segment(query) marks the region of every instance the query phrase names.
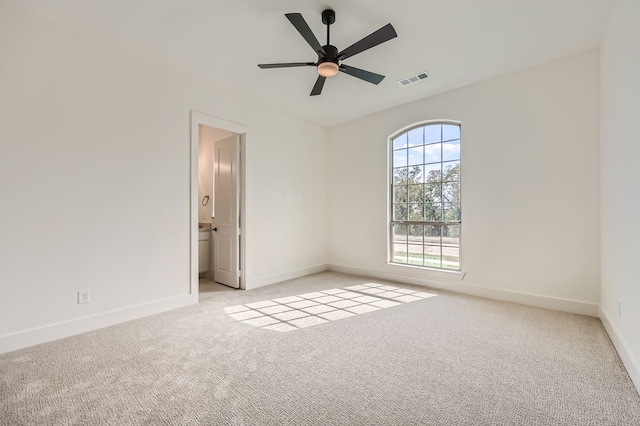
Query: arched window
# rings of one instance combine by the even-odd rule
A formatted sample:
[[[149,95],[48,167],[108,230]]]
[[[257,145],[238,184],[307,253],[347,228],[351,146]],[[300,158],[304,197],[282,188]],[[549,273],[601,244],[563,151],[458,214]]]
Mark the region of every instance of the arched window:
[[[390,152],[390,239],[389,262],[399,264],[460,271],[461,200],[460,193],[460,124],[455,122],[439,121],[424,123],[398,133],[389,138]]]

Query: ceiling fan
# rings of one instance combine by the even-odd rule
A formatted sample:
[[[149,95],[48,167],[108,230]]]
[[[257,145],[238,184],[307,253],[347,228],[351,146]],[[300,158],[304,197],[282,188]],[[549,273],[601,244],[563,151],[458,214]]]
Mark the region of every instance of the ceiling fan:
[[[319,42],[300,13],[289,13],[285,15],[318,56],[317,62],[305,62],[262,64],[257,65],[262,69],[310,66],[315,66],[319,75],[309,96],[321,95],[326,78],[334,76],[340,71],[373,84],[379,84],[385,76],[368,71],[342,64],[341,61],[397,37],[397,33],[391,24],[386,25],[343,50],[339,52],[336,47],[330,44],[330,27],[335,21],[335,12],[329,9],[322,12],[322,21],[327,27],[327,45],[321,46]]]

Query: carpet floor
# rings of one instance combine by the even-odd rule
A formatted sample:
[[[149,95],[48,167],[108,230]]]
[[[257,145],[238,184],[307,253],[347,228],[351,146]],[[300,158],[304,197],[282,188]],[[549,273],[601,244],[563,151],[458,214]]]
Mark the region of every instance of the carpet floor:
[[[331,272],[325,272],[249,291],[214,292],[192,306],[0,355],[0,425],[640,425],[640,398],[599,320],[600,319]]]

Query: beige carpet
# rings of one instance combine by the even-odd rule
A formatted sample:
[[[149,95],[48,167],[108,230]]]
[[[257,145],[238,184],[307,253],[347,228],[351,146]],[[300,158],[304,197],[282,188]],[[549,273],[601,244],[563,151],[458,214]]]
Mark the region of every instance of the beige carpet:
[[[640,399],[598,319],[328,272],[251,291],[229,291],[213,293],[197,305],[14,352],[0,356],[0,424],[5,425],[372,425],[640,425]],[[341,289],[356,286],[358,294],[369,288],[363,284],[389,285],[408,294],[429,292],[437,296],[414,299],[368,293],[353,297]],[[286,303],[296,303],[297,311],[311,310],[305,322],[290,321],[286,332],[265,328],[291,317]],[[354,314],[328,314],[320,305],[340,306],[338,310]],[[346,302],[358,298],[362,306],[374,306],[380,309],[363,308]],[[326,291],[340,300],[316,295]],[[362,299],[366,295],[389,301]]]

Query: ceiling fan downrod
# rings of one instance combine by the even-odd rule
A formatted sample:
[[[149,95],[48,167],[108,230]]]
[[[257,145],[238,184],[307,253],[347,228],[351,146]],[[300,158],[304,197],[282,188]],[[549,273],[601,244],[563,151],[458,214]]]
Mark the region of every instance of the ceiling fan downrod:
[[[335,13],[332,9],[327,9],[322,12],[322,21],[327,27],[327,45],[330,45],[330,25],[332,25],[335,21]]]

